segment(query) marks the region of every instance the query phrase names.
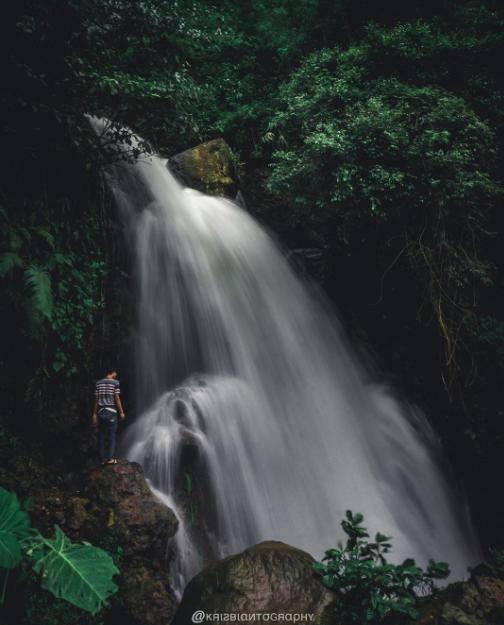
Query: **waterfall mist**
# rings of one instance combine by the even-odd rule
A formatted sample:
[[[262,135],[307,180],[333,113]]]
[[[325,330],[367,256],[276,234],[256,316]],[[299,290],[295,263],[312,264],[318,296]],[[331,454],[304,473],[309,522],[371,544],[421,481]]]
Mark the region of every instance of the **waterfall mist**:
[[[393,560],[415,557],[423,565],[430,558],[448,561],[455,577],[461,578],[480,555],[472,534],[467,510],[440,467],[438,443],[421,412],[399,402],[387,389],[371,381],[349,347],[334,313],[315,289],[297,276],[272,238],[246,212],[227,199],[212,197],[180,187],[161,158],[149,157],[136,164],[119,163],[110,168],[109,181],[125,219],[134,266],[137,325],[134,331],[136,391],[140,416],[128,431],[125,442],[128,458],[141,463],[154,491],[175,510],[182,524],[176,538],[176,582],[179,590],[206,561],[234,553],[264,539],[280,540],[306,550],[318,559],[343,536],[339,524],[347,509],[364,513],[367,527],[393,536]]]

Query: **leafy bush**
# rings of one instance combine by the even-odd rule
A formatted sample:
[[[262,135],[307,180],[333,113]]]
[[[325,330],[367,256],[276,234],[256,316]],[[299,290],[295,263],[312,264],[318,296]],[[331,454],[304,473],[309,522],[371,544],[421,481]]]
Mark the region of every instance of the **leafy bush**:
[[[328,550],[322,562],[316,562],[313,567],[322,577],[323,584],[334,592],[337,598],[335,610],[338,623],[361,625],[381,623],[388,614],[395,613],[414,618],[418,615],[415,605],[418,595],[433,591],[435,580],[446,578],[450,572],[447,563],[430,561],[426,571],[417,566],[414,560],[408,558],[400,565],[388,563],[385,556],[391,549],[390,538],[378,532],[373,542],[369,541],[369,535],[362,523],[364,518],[362,514],[346,511],[346,518],[340,523],[348,538],[344,546],[340,543],[337,549]]]
[[[0,221],[6,236],[0,251],[0,275],[13,307],[17,308],[18,318],[23,319],[24,334],[28,339],[38,342],[43,353],[42,364],[48,367],[51,373],[63,372],[67,376],[74,374],[85,347],[85,336],[91,327],[96,314],[103,307],[103,299],[99,289],[105,270],[103,254],[98,246],[97,225],[90,220],[84,224],[82,235],[58,223],[39,225],[13,223],[5,209],[0,208]]]
[[[490,560],[499,570],[504,572],[504,549],[490,548]]]
[[[0,598],[3,603],[8,577],[8,572],[20,564],[24,556],[33,561],[33,570],[41,576],[41,585],[56,597],[61,598],[86,611],[95,614],[105,606],[109,597],[116,592],[117,588],[112,577],[119,572],[108,553],[87,543],[77,544],[72,543],[59,527],[55,526],[55,538],[47,539],[31,526],[27,513],[22,510],[16,495],[0,487],[0,571],[3,586]]]
[[[280,90],[280,106],[269,127],[276,143],[269,185],[274,192],[290,199],[299,220],[315,229],[325,243],[335,248],[343,243],[351,250],[381,245],[382,254],[391,258],[389,268],[412,270],[423,300],[418,304],[424,319],[434,319],[443,348],[443,380],[448,391],[459,383],[461,352],[468,352],[466,323],[481,290],[490,288],[495,280],[495,268],[486,250],[492,238],[490,224],[503,192],[497,167],[498,136],[486,117],[480,116],[470,101],[434,82],[434,75],[415,71],[421,60],[404,55],[395,62],[400,50],[411,51],[413,39],[422,51],[441,36],[421,23],[385,30],[368,29],[368,38],[346,49],[321,50],[308,56]],[[383,58],[394,57],[394,73]],[[416,80],[410,80],[407,67]]]

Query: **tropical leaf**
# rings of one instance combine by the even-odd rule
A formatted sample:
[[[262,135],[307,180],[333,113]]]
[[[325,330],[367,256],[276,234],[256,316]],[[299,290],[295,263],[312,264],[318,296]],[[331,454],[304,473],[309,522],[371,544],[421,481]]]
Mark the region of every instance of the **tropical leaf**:
[[[109,597],[116,592],[117,587],[113,580],[113,576],[119,573],[110,555],[101,549],[87,544],[73,544],[58,526],[55,526],[55,539],[47,539],[39,534],[34,540],[33,546],[28,553],[35,561],[33,569],[42,575],[42,586],[48,590],[54,595],[94,614],[105,606]]]
[[[9,273],[16,267],[22,267],[24,263],[22,259],[19,255],[14,252],[6,252],[0,256],[0,277],[5,277]]]
[[[26,285],[31,292],[31,301],[35,310],[43,316],[50,320],[52,319],[53,301],[50,275],[45,269],[37,265],[31,265],[25,269],[24,276]]]
[[[8,569],[13,568],[20,562],[22,555],[20,542],[28,535],[30,528],[30,523],[28,515],[21,508],[16,495],[0,487],[0,568]]]

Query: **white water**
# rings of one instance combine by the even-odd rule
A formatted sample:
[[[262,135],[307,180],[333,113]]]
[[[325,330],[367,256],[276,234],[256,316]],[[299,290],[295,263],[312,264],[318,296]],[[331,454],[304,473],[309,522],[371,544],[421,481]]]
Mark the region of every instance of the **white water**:
[[[141,462],[154,488],[176,511],[183,525],[175,540],[179,552],[176,569],[179,590],[202,565],[201,535],[206,536],[213,557],[225,556],[265,539],[281,540],[306,550],[318,559],[343,536],[339,524],[346,509],[363,512],[369,529],[393,535],[394,560],[413,557],[423,564],[430,558],[449,561],[454,577],[461,578],[480,555],[464,508],[438,466],[439,447],[422,414],[397,402],[387,389],[370,382],[347,344],[336,318],[313,288],[301,282],[272,239],[248,214],[230,201],[180,187],[159,157],[134,165],[118,165],[111,171],[110,182],[127,221],[136,274],[137,325],[135,339],[139,405],[142,413],[127,435],[128,458]],[[187,465],[194,469],[192,488],[199,487],[199,505],[192,523],[180,494]],[[193,464],[183,464],[189,449]]]

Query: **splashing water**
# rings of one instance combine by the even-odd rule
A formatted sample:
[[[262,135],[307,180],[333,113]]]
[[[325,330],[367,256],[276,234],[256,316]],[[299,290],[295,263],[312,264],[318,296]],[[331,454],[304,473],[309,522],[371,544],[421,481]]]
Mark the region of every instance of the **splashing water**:
[[[467,567],[479,558],[478,546],[471,532],[466,507],[459,501],[439,465],[437,442],[424,417],[412,408],[400,404],[386,389],[370,381],[350,350],[334,314],[314,288],[299,279],[270,236],[247,213],[230,201],[180,187],[161,158],[153,157],[133,165],[119,164],[110,169],[109,180],[127,223],[136,274],[137,325],[135,337],[140,418],[130,427],[126,440],[128,458],[141,462],[155,492],[177,512],[181,525],[174,542],[178,553],[174,569],[178,590],[209,560],[237,552],[264,539],[282,540],[319,557],[341,537],[339,523],[346,509],[363,512],[370,530],[392,534],[396,561],[412,556],[424,565],[429,557],[449,561],[454,577],[463,578]]]

